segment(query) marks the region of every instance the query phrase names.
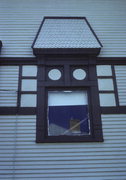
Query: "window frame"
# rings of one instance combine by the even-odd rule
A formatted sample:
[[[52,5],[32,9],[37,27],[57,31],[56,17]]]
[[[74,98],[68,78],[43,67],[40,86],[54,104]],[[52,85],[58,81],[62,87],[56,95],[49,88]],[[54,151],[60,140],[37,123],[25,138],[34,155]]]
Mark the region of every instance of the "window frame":
[[[67,142],[102,142],[103,140],[100,109],[99,98],[97,79],[96,70],[96,63],[93,61],[89,59],[91,58],[84,57],[80,59],[78,57],[68,58],[67,56],[63,59],[60,57],[54,59],[52,56],[47,55],[43,57],[39,57],[38,78],[38,84],[37,109],[37,113],[36,134],[36,142],[39,143],[46,143]],[[82,90],[87,89],[88,95],[88,99],[90,115],[90,124],[91,134],[82,136],[48,136],[47,119],[47,94],[48,90],[52,90],[50,89],[56,90],[60,90],[58,89],[65,90],[63,89],[78,90]],[[50,69],[54,67],[60,67],[64,72],[63,76],[64,77],[59,80],[55,81],[47,79],[47,72],[49,71],[45,70],[49,67],[50,67]],[[73,67],[79,68],[80,67],[84,67],[85,65],[88,75],[88,79],[86,76],[86,79],[82,80],[74,80],[71,75],[73,71]],[[95,57],[92,58],[95,59]]]
[[[79,87],[75,87],[69,88],[71,87],[67,88],[61,87],[55,88],[56,87],[52,88],[48,88],[46,91],[46,103],[45,101],[46,105],[46,120],[45,118],[46,127],[46,138],[47,136],[50,137],[50,136],[47,135],[48,133],[48,124],[47,120],[48,122],[47,116],[48,112],[47,114],[48,102],[48,92],[51,91],[70,91],[68,90],[73,91],[87,91],[88,105],[87,103],[88,107],[88,110],[90,118],[88,119],[90,119],[90,123],[88,124],[90,124],[89,129],[93,128],[92,127],[92,119],[91,115],[90,102],[89,103],[90,99],[89,100],[90,93],[89,88]],[[60,139],[63,138],[66,142],[68,137],[70,139],[72,140],[74,137],[76,137],[77,136],[73,136],[68,135],[70,136],[66,135],[67,136],[63,135],[62,136],[60,135],[61,137],[57,137],[57,139]],[[88,136],[90,135],[83,135],[88,137],[86,137],[86,138],[90,137]],[[78,136],[77,135],[78,139],[80,139],[80,136]],[[56,136],[53,136],[53,138],[54,140]]]

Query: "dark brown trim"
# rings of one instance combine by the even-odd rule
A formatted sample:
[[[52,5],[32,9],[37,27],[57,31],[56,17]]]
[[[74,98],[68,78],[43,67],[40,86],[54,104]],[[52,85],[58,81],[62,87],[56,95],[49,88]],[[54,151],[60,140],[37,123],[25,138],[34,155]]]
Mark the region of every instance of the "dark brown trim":
[[[51,64],[63,65],[64,63],[64,61],[70,61],[75,65],[83,64],[84,65],[89,64],[89,56],[84,55],[80,54],[70,55],[71,54],[63,55],[65,54],[59,55],[61,54],[57,55],[51,54],[46,56],[47,59],[46,64],[48,64],[53,65]],[[41,60],[37,60],[39,59],[35,57],[28,58],[30,57],[10,57],[4,58],[6,57],[0,57],[0,65],[33,65],[38,65],[38,66],[42,64]],[[95,64],[94,61],[91,63],[98,65],[126,65],[126,57],[95,57],[96,61]],[[41,59],[41,56],[38,58]]]
[[[34,58],[30,57],[32,58],[24,57],[10,57],[6,58],[4,57],[0,57],[0,65],[11,65],[9,66],[14,65],[37,65],[37,58]]]
[[[23,79],[25,79],[30,80],[28,79],[32,80],[36,80],[37,78],[37,76],[23,76],[21,77],[23,81]]]
[[[91,103],[92,109],[91,109],[93,121],[93,127],[94,135],[92,136],[96,137],[97,141],[102,142],[103,140],[102,124],[101,120],[100,107],[100,103],[98,89],[97,74],[96,70],[96,66],[94,65],[89,65],[89,77],[91,81],[95,81],[96,82],[96,86],[92,86],[91,89],[91,95],[90,93]],[[91,57],[90,56],[90,61],[93,61],[94,58],[94,60],[97,58]]]
[[[75,16],[69,17],[71,16],[45,16],[44,19],[81,19],[85,20],[85,17]]]
[[[99,93],[111,94],[115,94],[115,91],[113,90],[107,90],[109,91],[105,90],[99,90]]]
[[[44,55],[49,54],[81,54],[86,55],[90,54],[91,55],[96,55],[96,56],[100,53],[100,49],[102,48],[33,48],[33,54],[36,56],[38,56],[42,54]]]
[[[21,115],[36,115],[36,109],[38,108],[26,107],[19,107],[21,108],[15,107],[0,107],[0,115],[18,115],[16,114]]]
[[[78,136],[80,137],[74,136],[48,136],[48,138],[43,138],[45,139],[41,138],[40,141],[37,139],[36,140],[37,143],[70,143],[77,142],[75,143],[84,142],[104,142],[102,141],[104,140],[99,138],[99,139],[92,137],[94,136],[88,135],[90,136],[84,135],[86,136]]]
[[[98,76],[97,74],[98,79],[113,79],[113,76]]]
[[[126,65],[126,57],[97,57],[97,63],[96,61],[97,65]]]
[[[37,94],[37,91],[21,91],[21,94]]]
[[[78,61],[82,61],[83,63],[87,63],[87,61],[89,57],[89,55],[75,54],[76,55],[69,54],[65,55],[67,54],[61,54],[63,55],[57,54],[58,55],[52,54],[50,55],[45,55],[46,60],[45,64],[46,63],[50,60],[52,60],[49,62],[53,61],[51,62],[56,61],[58,64],[58,62],[63,63],[65,60],[65,62],[68,61],[70,62],[71,60],[73,64],[75,61],[77,64]]]
[[[21,98],[21,87],[22,79],[21,81],[22,71],[22,66],[20,64],[19,68],[19,72],[18,81],[18,87],[17,100],[17,110],[19,110]]]
[[[0,50],[1,52],[2,45],[2,41],[0,39]]]
[[[42,58],[38,60],[43,62],[42,63],[38,68],[38,81],[37,88],[38,86],[37,101],[37,113],[36,134],[36,142],[40,143],[49,142],[103,142],[102,129],[100,112],[99,97],[97,83],[96,70],[96,66],[93,62],[93,59],[95,63],[95,59],[94,57],[90,57],[90,61],[88,58],[88,63],[85,67],[85,62],[84,64],[82,63],[81,65],[86,68],[89,75],[88,76],[87,80],[83,81],[72,81],[71,78],[72,67],[79,68],[80,64],[75,66],[75,63],[73,67],[72,60],[67,59],[67,61],[63,61],[65,65],[61,66],[57,66],[63,68],[63,70],[64,78],[57,81],[51,81],[47,78],[46,77],[48,72],[45,68],[53,68],[55,63],[56,66],[56,61],[50,65],[48,63],[48,66],[46,61],[51,62],[51,58],[49,61],[46,56],[46,60],[45,62],[45,57],[40,57]],[[90,120],[91,134],[87,136],[51,136],[51,137],[47,135],[47,112],[46,114],[47,108],[47,93],[49,89],[58,90],[69,89],[80,90],[87,89],[89,94],[89,102]]]
[[[114,66],[112,64],[112,71],[113,79],[114,89],[115,93],[116,105],[117,106],[119,107],[119,100],[117,87],[116,76]]]
[[[43,66],[39,66],[38,69],[38,75],[37,90],[38,88],[37,95],[37,114],[36,129],[36,142],[43,142],[45,135],[45,118],[46,120],[45,114],[46,110],[44,109],[46,108],[45,101],[45,88],[43,83],[45,80],[45,68]]]
[[[119,107],[101,107],[101,114],[126,114],[126,106],[121,106]]]

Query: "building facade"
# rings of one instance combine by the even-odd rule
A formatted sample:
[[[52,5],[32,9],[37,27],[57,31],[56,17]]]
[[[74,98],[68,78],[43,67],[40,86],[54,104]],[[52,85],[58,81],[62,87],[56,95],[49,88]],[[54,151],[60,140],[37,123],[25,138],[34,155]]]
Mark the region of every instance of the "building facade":
[[[66,0],[62,1],[58,0],[31,0],[25,1],[9,0],[0,0],[0,84],[0,179],[14,179],[18,180],[33,179],[56,179],[81,180],[85,179],[94,180],[116,180],[126,179],[126,23],[125,19],[126,15],[126,0],[93,0]],[[47,23],[47,28],[43,29],[44,25],[43,20],[44,19],[63,20],[63,23],[55,27],[56,21],[51,25]],[[71,24],[71,19],[76,20],[85,20],[87,23],[80,32],[81,26],[77,21]],[[84,41],[79,37],[85,27],[89,28],[85,33],[85,39]],[[63,28],[68,36],[68,41],[64,39]],[[37,45],[37,38],[42,31],[42,35]],[[60,40],[51,37],[55,34]],[[63,48],[62,40],[65,41],[65,48]],[[64,19],[69,21],[67,27]],[[78,45],[78,37],[82,46]],[[48,39],[48,46],[53,46],[45,48]],[[79,36],[75,32],[80,31]],[[55,45],[51,43],[56,40]],[[68,28],[73,28],[71,32]],[[71,37],[71,45],[69,38]]]

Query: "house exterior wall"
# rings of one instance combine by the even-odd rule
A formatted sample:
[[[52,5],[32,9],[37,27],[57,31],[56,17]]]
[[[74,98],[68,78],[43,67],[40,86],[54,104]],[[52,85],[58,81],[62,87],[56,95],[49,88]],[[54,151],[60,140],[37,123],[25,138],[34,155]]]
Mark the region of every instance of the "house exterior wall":
[[[111,114],[113,115],[102,115],[103,130],[104,138],[104,143],[73,143],[65,144],[67,143],[59,144],[39,144],[35,143],[35,132],[36,116],[0,116],[0,137],[1,135],[0,144],[0,153],[1,163],[0,178],[3,179],[43,179],[59,180],[64,179],[71,179],[80,180],[84,179],[95,180],[109,179],[118,180],[124,180],[126,176],[126,146],[125,141],[126,137],[126,133],[125,129],[126,125],[126,114],[117,115]]]
[[[109,180],[111,179],[116,180],[126,179],[126,173],[126,113],[118,114],[108,114],[102,113],[102,122],[104,142],[96,143],[51,143],[37,144],[35,141],[36,137],[36,115],[0,115],[0,179],[14,179],[18,180],[33,179],[48,179],[52,180],[56,179],[81,180],[85,179],[94,180]],[[8,0],[0,0],[0,38],[3,44],[2,51],[0,55],[1,58],[14,57],[34,57],[31,47],[33,41],[35,37],[41,22],[44,16],[85,16],[88,20],[103,45],[103,47],[99,56],[102,57],[126,57],[126,20],[125,22],[126,13],[125,9],[126,5],[126,0],[105,0],[107,1],[101,0],[66,0],[62,1],[56,0],[30,0],[26,1]],[[0,106],[16,107],[17,103],[17,97],[19,70],[18,66],[12,65],[14,66],[0,66],[0,82],[2,85],[0,88],[1,92],[0,101]],[[126,81],[126,70],[125,66],[114,65],[115,71],[117,87],[117,91],[119,96],[119,106],[126,106]],[[36,84],[34,84],[32,89],[36,89]],[[32,68],[36,71],[35,67]]]
[[[18,83],[19,71],[19,67],[17,66],[0,66],[0,106],[17,106],[17,97]]]

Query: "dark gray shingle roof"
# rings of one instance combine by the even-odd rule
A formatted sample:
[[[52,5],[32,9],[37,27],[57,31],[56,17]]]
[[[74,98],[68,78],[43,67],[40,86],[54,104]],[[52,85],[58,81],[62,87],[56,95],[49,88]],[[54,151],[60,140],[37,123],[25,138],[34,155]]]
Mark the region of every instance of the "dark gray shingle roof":
[[[88,24],[85,18],[76,18],[78,19],[70,18],[49,18],[45,18],[33,46],[34,49],[53,49],[57,48],[59,49],[68,48],[72,48],[76,49],[77,48],[81,49],[96,48],[101,48],[101,44],[100,43]]]

